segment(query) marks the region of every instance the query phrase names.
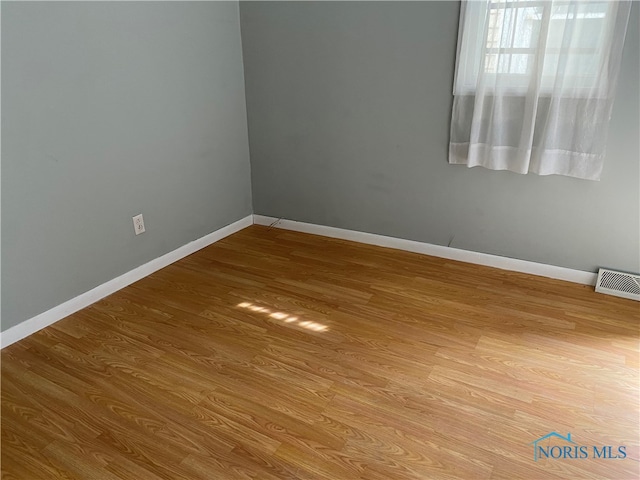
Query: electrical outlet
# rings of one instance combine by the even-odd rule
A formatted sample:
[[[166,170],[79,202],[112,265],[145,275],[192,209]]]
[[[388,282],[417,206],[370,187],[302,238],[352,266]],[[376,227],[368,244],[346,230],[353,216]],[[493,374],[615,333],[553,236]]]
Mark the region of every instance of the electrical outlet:
[[[133,221],[135,234],[138,235],[145,232],[145,228],[144,224],[143,215],[139,214],[133,217],[132,216]]]

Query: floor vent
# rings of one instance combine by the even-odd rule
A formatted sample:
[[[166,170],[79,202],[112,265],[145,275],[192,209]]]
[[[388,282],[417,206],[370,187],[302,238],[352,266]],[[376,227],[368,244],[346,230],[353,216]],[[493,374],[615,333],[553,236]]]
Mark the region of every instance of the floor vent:
[[[640,301],[640,275],[626,273],[605,269],[600,269],[598,275],[595,291],[598,292]]]

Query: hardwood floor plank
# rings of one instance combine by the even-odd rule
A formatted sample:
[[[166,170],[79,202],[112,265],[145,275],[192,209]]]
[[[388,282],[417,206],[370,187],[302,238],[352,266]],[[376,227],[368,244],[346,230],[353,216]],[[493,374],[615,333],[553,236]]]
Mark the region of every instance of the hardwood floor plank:
[[[7,348],[1,352],[2,388],[1,479],[262,479],[321,480],[514,479],[640,479],[640,309],[636,302],[594,293],[591,287],[390,249],[254,225],[197,252]],[[534,461],[533,441],[551,432],[570,433],[578,446],[626,446],[625,459],[544,458]],[[563,447],[562,441],[551,436],[543,445]]]

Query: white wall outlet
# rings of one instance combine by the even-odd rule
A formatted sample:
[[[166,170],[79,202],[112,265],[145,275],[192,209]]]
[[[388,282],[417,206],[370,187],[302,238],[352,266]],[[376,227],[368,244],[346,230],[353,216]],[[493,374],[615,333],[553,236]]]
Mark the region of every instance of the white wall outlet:
[[[132,216],[133,221],[135,234],[138,235],[145,232],[145,228],[144,224],[143,215],[139,214],[133,217]]]

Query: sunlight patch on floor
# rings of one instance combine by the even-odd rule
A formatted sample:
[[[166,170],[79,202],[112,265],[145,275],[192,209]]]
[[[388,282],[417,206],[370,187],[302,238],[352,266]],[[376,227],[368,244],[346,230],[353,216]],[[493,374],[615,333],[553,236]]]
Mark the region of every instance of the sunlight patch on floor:
[[[248,302],[241,302],[236,306],[256,312],[266,314],[271,318],[284,321],[285,323],[294,324],[313,331],[320,332],[324,332],[328,330],[327,326],[320,323],[307,320],[301,320],[296,316],[290,315],[286,313],[278,311],[273,311],[267,308]]]

